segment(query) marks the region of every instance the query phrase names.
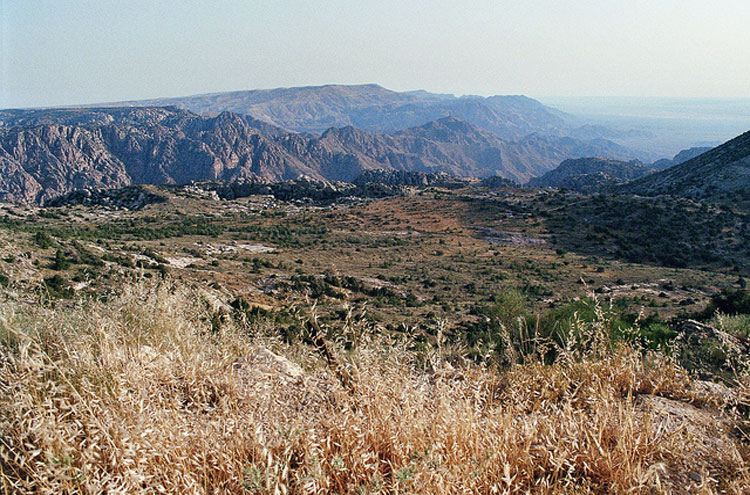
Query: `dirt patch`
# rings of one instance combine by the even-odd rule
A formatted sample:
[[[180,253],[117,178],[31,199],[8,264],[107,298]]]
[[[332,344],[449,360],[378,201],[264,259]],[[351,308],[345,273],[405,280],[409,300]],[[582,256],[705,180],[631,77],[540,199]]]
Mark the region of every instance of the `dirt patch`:
[[[541,248],[547,246],[547,242],[543,239],[535,237],[531,237],[519,232],[503,231],[498,231],[494,229],[485,227],[471,227],[481,235],[485,241],[490,243],[518,247],[528,247]]]
[[[177,268],[183,269],[189,266],[189,265],[203,261],[201,258],[199,258],[188,256],[181,257],[164,257],[168,262],[170,266]]]

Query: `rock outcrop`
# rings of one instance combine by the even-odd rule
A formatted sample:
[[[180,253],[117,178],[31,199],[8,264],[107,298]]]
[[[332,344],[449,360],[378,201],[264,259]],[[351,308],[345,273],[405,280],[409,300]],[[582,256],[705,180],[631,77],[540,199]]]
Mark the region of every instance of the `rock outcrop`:
[[[128,186],[128,187],[113,189],[79,189],[65,195],[54,198],[48,201],[44,206],[58,207],[68,205],[102,206],[107,207],[134,211],[139,210],[150,204],[163,203],[167,201],[167,197],[155,193],[142,186]]]
[[[188,186],[192,189],[214,194],[217,199],[229,200],[256,195],[268,195],[283,201],[295,201],[300,200],[321,203],[330,203],[346,198],[381,198],[401,195],[404,191],[403,186],[372,182],[365,182],[356,184],[341,182],[321,180],[304,176],[298,179],[280,182],[268,182],[257,180],[243,180],[231,182],[207,181],[192,183]]]
[[[259,347],[249,354],[235,361],[232,365],[232,371],[246,382],[255,382],[263,379],[267,377],[271,377],[286,383],[299,384],[305,379],[305,373],[299,366],[287,359],[265,348]]]
[[[648,174],[653,171],[636,161],[632,162],[626,162],[604,158],[594,157],[590,158],[570,159],[564,161],[555,169],[541,176],[531,179],[527,185],[534,187],[550,187],[573,190],[585,193],[601,192],[614,185],[623,184]]]
[[[457,177],[444,172],[430,173],[398,170],[377,169],[373,170],[366,170],[352,182],[362,186],[368,184],[382,184],[392,186],[415,186],[419,187],[432,186],[446,188],[457,188],[464,187],[476,181],[463,177]]]
[[[699,408],[687,403],[654,395],[640,395],[638,402],[639,407],[657,424],[660,431],[675,438],[680,438],[692,448],[691,464],[685,465],[661,465],[660,482],[666,493],[687,494],[697,492],[699,487],[705,483],[707,478],[721,473],[724,465],[742,464],[742,455],[732,438],[732,431],[737,420],[725,412],[715,409]]]

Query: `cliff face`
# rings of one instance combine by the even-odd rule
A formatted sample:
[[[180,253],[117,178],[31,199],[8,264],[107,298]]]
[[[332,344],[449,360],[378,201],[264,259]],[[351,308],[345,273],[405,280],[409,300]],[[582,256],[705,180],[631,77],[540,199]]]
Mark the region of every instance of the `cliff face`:
[[[352,127],[330,128],[318,138],[288,132],[250,117],[224,112],[214,117],[204,117],[172,107],[158,108],[126,107],[119,108],[13,111],[0,111],[0,201],[40,203],[76,189],[121,187],[133,184],[179,184],[201,180],[234,181],[244,179],[279,181],[305,176],[318,179],[351,181],[367,170],[380,169],[429,172],[445,172],[456,175],[481,177],[498,176],[523,182],[552,168],[565,158],[595,154],[624,157],[629,151],[608,141],[580,141],[570,138],[531,135],[518,141],[506,140],[459,119],[448,117],[390,135],[366,132]]]
[[[265,136],[246,119],[227,113],[211,118],[204,118],[182,110],[157,108],[152,109],[134,108],[91,112],[79,111],[56,111],[49,115],[31,115],[21,119],[22,125],[0,127],[0,200],[15,202],[38,202],[82,188],[120,187],[138,183],[171,184],[206,179],[233,180],[252,176],[270,180],[284,180],[303,174],[317,175],[317,171],[310,168],[284,151],[273,139]]]

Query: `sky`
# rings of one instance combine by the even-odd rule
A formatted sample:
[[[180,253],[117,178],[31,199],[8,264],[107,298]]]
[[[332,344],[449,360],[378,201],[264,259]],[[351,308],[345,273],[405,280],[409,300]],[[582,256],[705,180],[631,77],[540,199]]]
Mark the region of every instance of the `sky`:
[[[746,0],[523,0],[506,1],[380,0],[255,1],[189,0],[0,0],[0,108],[66,105],[186,95],[236,90],[310,85],[376,83],[397,91],[420,89],[453,94],[523,94],[535,97],[564,96],[750,97],[750,3]]]

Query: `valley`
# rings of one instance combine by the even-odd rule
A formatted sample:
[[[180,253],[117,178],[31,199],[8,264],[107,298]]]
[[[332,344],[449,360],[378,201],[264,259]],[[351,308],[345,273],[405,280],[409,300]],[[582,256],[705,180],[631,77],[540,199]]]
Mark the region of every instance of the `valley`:
[[[81,2],[0,0],[0,495],[750,495],[750,71],[750,9],[747,2],[475,2],[241,2]]]
[[[440,493],[467,486],[470,492],[554,493],[744,493],[749,482],[750,387],[750,216],[747,132],[713,148],[691,148],[661,159],[617,144],[615,131],[588,126],[525,97],[476,97],[394,92],[370,85],[279,89],[89,107],[0,111],[0,384],[0,482],[19,493],[94,493],[122,488],[134,493]]]
[[[239,298],[281,312],[293,305],[316,303],[318,310],[334,316],[346,305],[368,304],[371,317],[394,329],[400,326],[424,327],[444,319],[457,328],[477,319],[471,312],[503,292],[514,291],[524,296],[525,312],[542,314],[593,294],[605,301],[612,298],[632,315],[640,312],[663,321],[702,309],[716,292],[739,287],[750,274],[746,213],[707,208],[683,200],[655,200],[513,188],[489,189],[478,184],[455,189],[426,186],[404,186],[395,195],[381,199],[348,197],[327,201],[304,199],[279,200],[272,195],[256,195],[223,201],[196,187],[142,187],[157,200],[134,211],[114,205],[74,205],[46,208],[6,206],[0,212],[0,227],[5,232],[0,269],[16,289],[41,295],[54,277],[55,293],[73,299],[106,294],[128,279],[167,277],[206,287],[227,304]],[[680,212],[693,210],[688,223]],[[64,269],[54,256],[62,256]]]

